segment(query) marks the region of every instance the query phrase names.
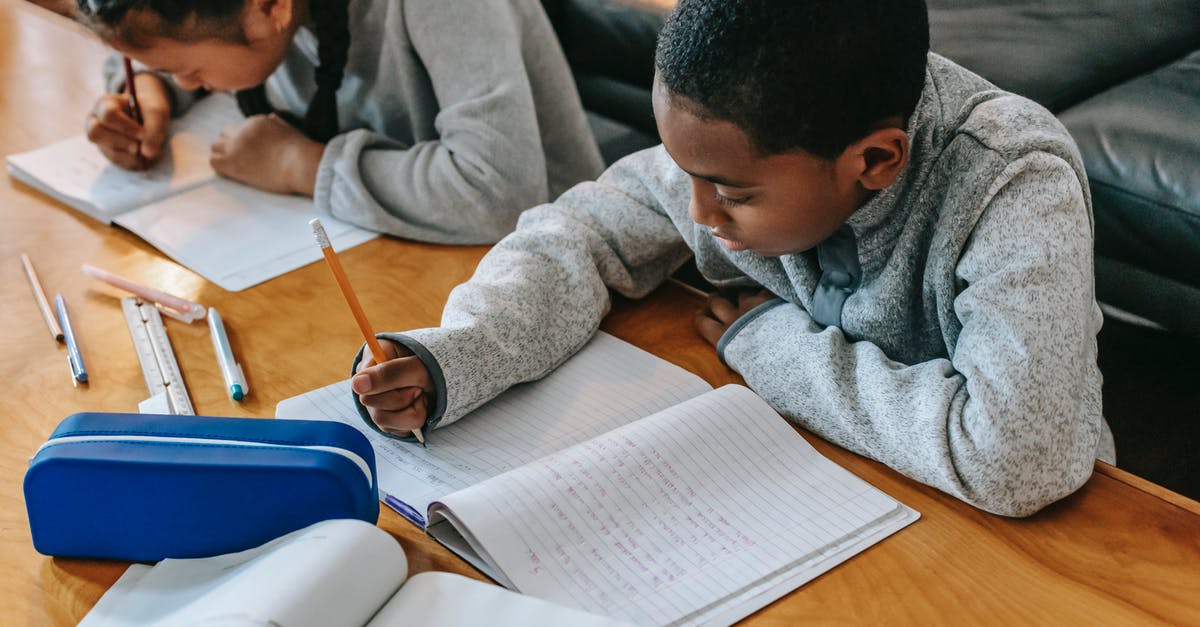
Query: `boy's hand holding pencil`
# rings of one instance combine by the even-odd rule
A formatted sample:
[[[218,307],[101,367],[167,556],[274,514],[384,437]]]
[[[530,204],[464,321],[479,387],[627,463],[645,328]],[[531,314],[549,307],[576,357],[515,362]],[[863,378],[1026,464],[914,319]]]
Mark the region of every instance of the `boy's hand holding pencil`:
[[[351,386],[377,426],[382,430],[393,435],[408,436],[411,432],[424,426],[427,419],[434,390],[429,372],[421,360],[405,347],[385,339],[379,339],[379,343],[387,360],[379,364],[370,353],[364,354],[351,381]]]
[[[384,432],[401,437],[414,436],[424,447],[426,443],[422,430],[428,415],[428,398],[433,392],[431,376],[422,362],[405,348],[390,341],[377,338],[363,310],[326,232],[318,217],[309,221],[315,238],[360,330],[371,359],[364,358],[351,382],[353,391],[357,394],[374,422]]]

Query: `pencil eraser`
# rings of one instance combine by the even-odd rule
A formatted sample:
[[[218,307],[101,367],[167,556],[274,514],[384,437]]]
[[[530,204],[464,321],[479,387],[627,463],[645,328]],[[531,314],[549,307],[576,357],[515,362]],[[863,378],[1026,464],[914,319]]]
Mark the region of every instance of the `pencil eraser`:
[[[321,248],[329,248],[331,245],[329,238],[319,218],[313,218],[309,223],[318,244]]]

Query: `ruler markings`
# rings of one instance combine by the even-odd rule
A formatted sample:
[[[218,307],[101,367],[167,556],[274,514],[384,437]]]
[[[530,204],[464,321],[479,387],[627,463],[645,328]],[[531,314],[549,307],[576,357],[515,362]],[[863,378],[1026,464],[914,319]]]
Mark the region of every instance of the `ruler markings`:
[[[169,405],[169,412],[178,415],[194,415],[194,410],[189,397],[172,347],[159,312],[154,306],[133,297],[121,298],[122,307],[150,396],[164,395]]]

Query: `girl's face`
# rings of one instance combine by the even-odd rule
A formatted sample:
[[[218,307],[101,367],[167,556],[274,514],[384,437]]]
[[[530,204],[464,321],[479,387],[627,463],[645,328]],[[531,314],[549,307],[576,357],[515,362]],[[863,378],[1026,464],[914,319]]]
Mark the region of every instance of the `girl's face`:
[[[263,83],[282,61],[293,36],[300,24],[290,2],[275,0],[248,0],[241,16],[227,24],[205,24],[196,19],[181,25],[165,25],[161,17],[147,10],[130,12],[124,19],[120,32],[142,33],[136,38],[136,45],[115,34],[106,42],[119,52],[155,70],[171,74],[179,86],[185,89],[236,90],[252,88]],[[164,37],[158,33],[171,33]]]
[[[157,38],[150,46],[140,49],[124,49],[119,46],[113,46],[120,52],[152,69],[170,74],[181,88],[189,90],[200,88],[211,90],[234,90],[247,89],[262,84],[282,61],[287,46],[263,48],[250,44],[240,44],[217,40],[205,40],[187,43]]]

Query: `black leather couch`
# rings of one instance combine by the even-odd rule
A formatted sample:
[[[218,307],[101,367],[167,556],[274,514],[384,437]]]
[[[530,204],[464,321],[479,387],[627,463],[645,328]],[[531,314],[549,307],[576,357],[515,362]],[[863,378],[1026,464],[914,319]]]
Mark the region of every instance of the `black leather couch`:
[[[1097,293],[1108,314],[1200,338],[1200,0],[929,0],[932,49],[968,67],[1003,88],[1032,98],[1058,114],[1079,143],[1089,175],[1095,210]],[[656,33],[674,0],[543,0],[570,62],[604,156],[609,161],[657,142],[649,96]]]

